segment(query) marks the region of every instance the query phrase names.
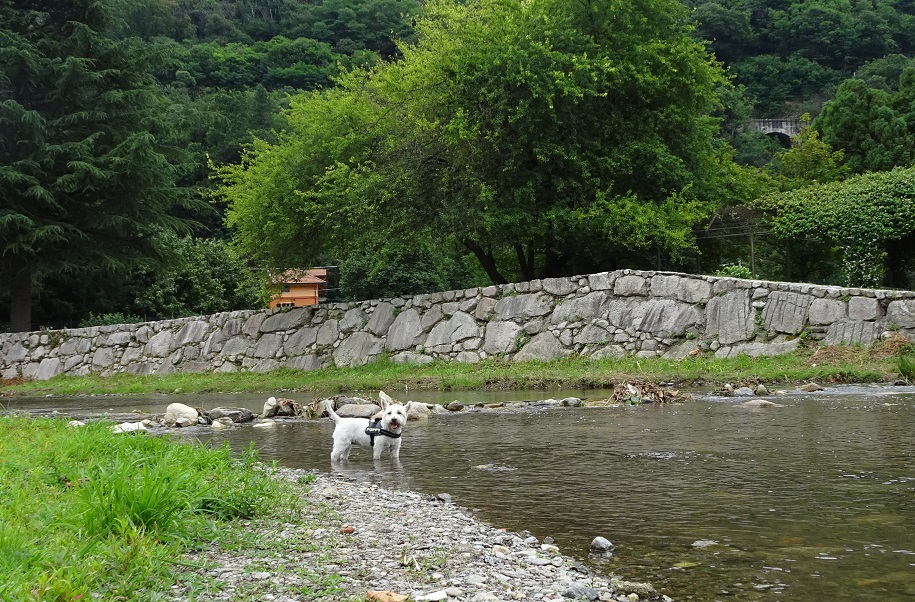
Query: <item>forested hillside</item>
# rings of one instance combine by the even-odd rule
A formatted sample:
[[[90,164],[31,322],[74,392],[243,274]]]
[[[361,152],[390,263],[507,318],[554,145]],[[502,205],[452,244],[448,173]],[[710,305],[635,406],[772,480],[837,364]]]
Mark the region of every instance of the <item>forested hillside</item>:
[[[897,216],[913,215],[915,135],[915,3],[888,1],[649,1],[637,3],[495,0],[76,0],[66,3],[0,0],[0,316],[10,315],[10,329],[154,319],[260,306],[267,294],[265,268],[339,265],[340,297],[370,298],[626,267],[708,272],[856,285],[915,286],[915,226]],[[789,149],[749,126],[752,117],[802,118],[808,126]]]

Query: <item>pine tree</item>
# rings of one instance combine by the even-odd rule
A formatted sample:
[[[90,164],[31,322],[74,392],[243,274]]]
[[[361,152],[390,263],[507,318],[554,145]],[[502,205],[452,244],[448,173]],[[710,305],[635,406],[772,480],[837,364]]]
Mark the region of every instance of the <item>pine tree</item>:
[[[196,203],[190,190],[175,185],[185,168],[186,154],[171,144],[163,115],[166,106],[150,73],[153,58],[137,40],[112,37],[112,0],[74,0],[62,3],[45,0],[0,0],[0,288],[10,295],[10,331],[30,331],[33,286],[59,273],[128,265],[133,261],[154,259],[153,233],[163,229],[186,232],[191,224],[178,213]]]

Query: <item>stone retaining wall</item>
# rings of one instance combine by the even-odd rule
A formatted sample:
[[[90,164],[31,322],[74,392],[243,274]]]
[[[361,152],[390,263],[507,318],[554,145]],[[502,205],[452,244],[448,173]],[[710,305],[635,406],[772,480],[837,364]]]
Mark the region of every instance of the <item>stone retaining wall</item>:
[[[282,367],[307,370],[330,366],[357,366],[389,355],[394,362],[427,363],[437,358],[470,363],[494,356],[511,360],[552,359],[575,355],[599,358],[624,356],[681,358],[698,349],[722,358],[737,355],[774,355],[790,352],[805,338],[832,344],[870,344],[899,334],[915,341],[915,292],[861,289],[656,272],[620,271],[396,298],[288,309],[242,311],[148,323],[0,335],[0,378],[47,379],[57,375],[135,373],[268,371]]]

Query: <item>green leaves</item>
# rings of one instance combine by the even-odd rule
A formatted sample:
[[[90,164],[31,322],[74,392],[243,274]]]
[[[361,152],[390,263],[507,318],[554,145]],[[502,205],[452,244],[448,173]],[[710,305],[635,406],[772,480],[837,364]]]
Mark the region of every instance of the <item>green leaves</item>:
[[[915,168],[899,168],[892,171],[862,175],[841,182],[812,186],[789,192],[766,196],[756,202],[757,207],[767,211],[772,232],[780,238],[805,237],[826,237],[841,249],[843,256],[844,281],[846,285],[875,287],[883,284],[888,257],[887,249],[890,243],[911,237],[915,230]]]
[[[127,263],[150,252],[149,235],[160,228],[181,229],[190,225],[171,212],[192,206],[191,191],[176,184],[186,169],[184,153],[170,142],[172,136],[158,110],[161,100],[148,69],[150,56],[134,41],[105,37],[113,4],[83,0],[50,6],[38,16],[20,4],[0,4],[0,35],[8,44],[0,55],[0,83],[9,97],[0,107],[0,158],[4,215],[0,245],[0,283],[12,290],[28,290],[24,283],[39,282],[47,275],[89,269],[108,262]],[[30,329],[30,298],[13,295],[13,329]]]
[[[427,3],[425,16],[417,21],[418,43],[401,47],[402,60],[340,77],[338,90],[304,95],[293,101],[287,117],[292,131],[276,145],[259,141],[249,149],[242,167],[221,167],[219,195],[229,203],[229,219],[243,248],[278,265],[327,253],[345,257],[353,248],[381,250],[372,238],[403,246],[427,233],[460,243],[477,258],[493,282],[559,275],[573,262],[606,262],[636,246],[659,245],[673,252],[691,246],[691,226],[719,200],[721,166],[728,161],[714,144],[715,123],[704,117],[716,104],[715,88],[726,85],[722,71],[690,36],[682,6],[676,1],[656,0],[634,4],[606,1],[571,5],[557,0],[460,2],[437,0]],[[660,221],[660,206],[673,213]]]

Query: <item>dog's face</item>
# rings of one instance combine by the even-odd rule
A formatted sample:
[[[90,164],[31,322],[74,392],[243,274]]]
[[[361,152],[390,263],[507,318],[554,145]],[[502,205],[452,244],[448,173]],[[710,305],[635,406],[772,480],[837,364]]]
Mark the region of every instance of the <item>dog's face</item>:
[[[382,413],[381,421],[387,430],[396,431],[403,427],[406,423],[411,401],[405,405],[395,404],[387,404]]]

